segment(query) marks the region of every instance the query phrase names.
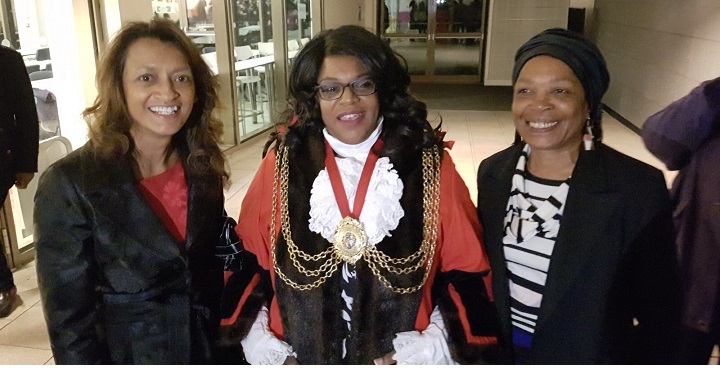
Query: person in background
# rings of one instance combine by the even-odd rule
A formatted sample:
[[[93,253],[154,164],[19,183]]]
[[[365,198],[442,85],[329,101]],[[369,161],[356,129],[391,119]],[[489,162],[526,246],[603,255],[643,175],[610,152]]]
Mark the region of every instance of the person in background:
[[[679,364],[707,364],[714,346],[720,342],[720,77],[702,83],[687,95],[648,118],[643,126],[642,135],[646,147],[671,170],[680,170],[672,184],[671,197],[674,207],[674,221],[676,232],[676,250],[680,265],[684,291],[683,330],[679,338]]]
[[[192,12],[193,16],[193,20],[197,23],[204,23],[208,21],[207,4],[205,0],[199,0],[196,5],[193,9]]]
[[[428,12],[427,5],[425,1],[421,0],[418,4],[416,9],[414,19],[415,17],[416,29],[422,34],[426,32],[428,23]]]
[[[173,23],[162,21],[127,23],[114,38],[102,58],[97,76],[98,98],[84,113],[89,126],[89,142],[54,164],[41,176],[35,200],[35,237],[38,283],[54,359],[57,364],[193,364],[213,362],[213,346],[219,324],[219,298],[223,285],[222,272],[213,272],[216,248],[224,223],[223,185],[227,180],[226,161],[218,145],[222,124],[211,116],[217,102],[216,86],[211,72],[190,40]]]
[[[38,167],[39,125],[32,87],[21,54],[5,46],[0,46],[0,209],[4,205],[9,189],[14,185],[19,189],[25,189],[32,179]],[[20,303],[12,273],[9,267],[5,254],[2,235],[0,237],[0,318],[7,317]]]
[[[602,143],[601,100],[609,85],[609,75],[603,56],[594,44],[573,32],[557,28],[541,32],[522,45],[516,53],[512,78],[514,91],[512,109],[518,139],[512,146],[484,160],[478,168],[478,211],[485,233],[485,242],[493,271],[493,290],[501,326],[501,339],[507,353],[506,362],[526,364],[619,364],[623,363],[664,364],[673,363],[673,353],[678,332],[681,294],[678,270],[674,254],[671,206],[663,175],[659,170],[618,152]]]
[[[378,25],[378,34],[382,34],[388,30],[390,26],[390,18],[389,9],[385,1],[386,0],[378,0],[378,2],[383,2],[382,13],[378,15],[377,19]]]
[[[418,25],[415,23],[417,22],[416,18],[418,6],[417,2],[415,0],[411,0],[408,5],[409,9],[409,29],[418,29]]]
[[[383,39],[358,26],[345,26],[320,33],[301,49],[291,71],[289,92],[290,108],[285,117],[290,125],[269,143],[277,143],[263,161],[245,196],[237,229],[246,251],[256,257],[258,271],[233,275],[228,282],[241,291],[232,300],[239,301],[222,323],[226,338],[240,341],[247,361],[253,364],[450,364],[454,362],[477,362],[489,358],[495,344],[496,321],[483,278],[490,271],[480,238],[481,230],[470,195],[442,142],[442,135],[428,124],[426,106],[408,93],[410,78],[406,68]]]

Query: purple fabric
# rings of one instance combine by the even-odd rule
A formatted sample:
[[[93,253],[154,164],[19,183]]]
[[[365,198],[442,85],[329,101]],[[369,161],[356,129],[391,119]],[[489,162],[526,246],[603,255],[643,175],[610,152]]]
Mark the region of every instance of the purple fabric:
[[[712,135],[718,130],[718,119],[720,115],[720,78],[703,83],[691,91],[688,95],[673,103],[664,109],[648,118],[643,127],[642,136],[648,150],[660,159],[671,170],[679,170],[688,163],[692,154]]]
[[[515,364],[526,364],[529,360],[532,343],[533,336],[528,332],[513,326],[512,333],[512,337],[514,348],[514,352]]]
[[[720,330],[717,306],[720,288],[720,78],[705,82],[685,96],[649,118],[644,125],[642,135],[647,148],[672,170],[681,169],[672,186],[671,195],[674,205],[674,220],[677,250],[684,283],[684,300],[683,321],[685,325],[700,331],[707,332]]]

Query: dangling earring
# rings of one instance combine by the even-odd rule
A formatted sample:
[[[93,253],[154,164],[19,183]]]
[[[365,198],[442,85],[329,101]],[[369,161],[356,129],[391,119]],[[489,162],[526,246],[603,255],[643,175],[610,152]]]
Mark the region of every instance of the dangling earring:
[[[587,151],[593,150],[594,146],[594,139],[591,128],[591,122],[589,117],[588,117],[585,124],[586,132],[583,136],[583,140],[584,148]]]

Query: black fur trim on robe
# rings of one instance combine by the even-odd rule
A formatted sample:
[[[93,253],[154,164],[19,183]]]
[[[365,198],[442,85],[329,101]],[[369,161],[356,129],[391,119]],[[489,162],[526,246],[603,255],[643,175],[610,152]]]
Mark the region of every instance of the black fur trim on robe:
[[[238,254],[242,261],[237,263],[242,265],[241,269],[235,270],[226,283],[222,292],[220,318],[230,318],[234,313],[244,293],[255,276],[259,276],[259,281],[243,304],[237,318],[231,326],[220,326],[219,331],[219,337],[216,348],[217,356],[217,364],[247,364],[244,358],[241,342],[247,335],[263,305],[269,305],[273,294],[269,272],[259,267],[256,256],[251,253],[244,251]]]
[[[451,298],[448,290],[451,284],[461,299],[462,305],[465,309],[465,318],[469,324],[471,334],[476,337],[499,337],[499,325],[495,305],[491,302],[484,285],[483,278],[488,277],[487,273],[470,273],[456,270],[439,274],[433,287],[433,304],[439,306],[448,336],[448,344],[453,360],[461,364],[499,364],[502,355],[497,341],[491,343],[479,344],[468,342],[465,329],[461,321],[460,311]],[[512,364],[511,360],[503,364]]]

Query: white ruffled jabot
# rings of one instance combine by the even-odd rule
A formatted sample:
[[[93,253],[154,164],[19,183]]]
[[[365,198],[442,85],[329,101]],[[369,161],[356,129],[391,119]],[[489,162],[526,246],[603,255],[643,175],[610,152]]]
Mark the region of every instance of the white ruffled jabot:
[[[404,185],[387,157],[380,157],[377,162],[372,175],[362,211],[359,220],[363,225],[370,244],[374,245],[378,243],[399,225],[399,221],[405,215],[400,203],[403,192]],[[337,226],[342,219],[332,188],[327,169],[323,169],[314,180],[311,191],[309,229],[314,232],[319,234],[332,243]],[[372,134],[368,140],[354,146],[362,146],[364,152],[355,152],[347,157],[336,157],[337,164],[351,211],[353,206],[358,184],[363,168],[365,159],[370,149],[377,139],[382,125],[381,120],[376,130],[377,134]],[[327,139],[331,146],[335,150],[333,139]],[[347,151],[348,145],[344,146],[342,151]]]

